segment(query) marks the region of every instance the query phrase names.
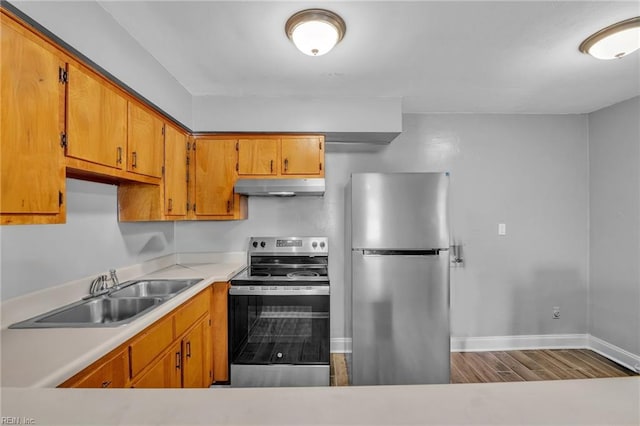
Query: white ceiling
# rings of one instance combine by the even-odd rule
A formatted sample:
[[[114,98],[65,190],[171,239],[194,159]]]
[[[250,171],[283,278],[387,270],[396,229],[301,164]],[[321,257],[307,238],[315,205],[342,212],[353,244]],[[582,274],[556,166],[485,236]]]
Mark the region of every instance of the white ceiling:
[[[640,14],[640,1],[466,1],[340,1],[319,1],[313,2],[287,1],[100,1],[101,5],[193,95],[288,97],[401,97],[404,112],[573,113],[590,112],[640,94],[640,51],[619,60],[600,61],[578,52],[578,46],[587,36],[608,25]],[[334,50],[322,57],[309,57],[297,51],[284,32],[285,21],[296,11],[312,7],[327,7],[342,16],[348,26],[345,38]]]

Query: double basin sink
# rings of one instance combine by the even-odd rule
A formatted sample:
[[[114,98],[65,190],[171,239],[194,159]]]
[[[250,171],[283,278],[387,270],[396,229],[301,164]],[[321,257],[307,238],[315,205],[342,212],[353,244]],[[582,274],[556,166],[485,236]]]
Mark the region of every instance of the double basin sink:
[[[116,288],[112,288],[108,293],[76,302],[18,323],[13,324],[8,328],[40,328],[89,327],[114,327],[127,324],[197,283],[202,279],[159,280],[137,280],[125,282]]]

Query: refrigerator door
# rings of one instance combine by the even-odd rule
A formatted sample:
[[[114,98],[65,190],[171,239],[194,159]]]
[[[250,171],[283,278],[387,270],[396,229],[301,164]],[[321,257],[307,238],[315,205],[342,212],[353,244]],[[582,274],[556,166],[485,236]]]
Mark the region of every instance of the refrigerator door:
[[[450,365],[449,290],[449,252],[442,250],[438,255],[412,254],[366,254],[362,251],[352,251],[353,296],[352,304],[353,323],[352,380],[354,385],[420,384],[449,383]]]
[[[444,173],[360,173],[352,175],[351,202],[352,248],[404,249],[421,248],[449,248],[449,232],[447,214],[448,175]]]

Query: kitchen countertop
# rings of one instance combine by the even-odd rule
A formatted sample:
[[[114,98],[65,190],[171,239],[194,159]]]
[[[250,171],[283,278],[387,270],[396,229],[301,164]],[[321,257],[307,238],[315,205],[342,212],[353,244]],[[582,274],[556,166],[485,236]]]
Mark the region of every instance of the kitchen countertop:
[[[38,388],[55,387],[74,375],[126,341],[214,282],[227,281],[247,265],[242,256],[217,257],[218,261],[207,261],[207,256],[196,256],[176,258],[181,264],[176,264],[136,277],[127,277],[127,280],[134,278],[203,278],[203,280],[144,315],[130,323],[119,327],[87,328],[1,329],[1,387],[21,387]]]
[[[366,425],[488,424],[517,425],[529,424],[564,425],[640,425],[640,377],[623,378],[476,384],[357,387],[277,388],[161,389],[2,389],[2,416],[19,417],[25,425],[30,418],[36,424],[186,425],[191,424],[214,425],[325,425],[355,424]]]

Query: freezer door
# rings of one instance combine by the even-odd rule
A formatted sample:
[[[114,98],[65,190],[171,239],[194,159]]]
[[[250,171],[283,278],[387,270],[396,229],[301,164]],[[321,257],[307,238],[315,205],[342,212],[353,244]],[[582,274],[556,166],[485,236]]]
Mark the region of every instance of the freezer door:
[[[415,248],[449,248],[449,233],[447,213],[448,176],[444,173],[393,173],[389,174],[371,173],[352,174],[351,204],[352,248],[406,249]]]
[[[354,385],[420,384],[449,383],[450,365],[449,287],[448,251],[442,251],[437,255],[399,255],[365,254],[361,251],[352,251],[353,292],[352,305],[353,324],[352,337],[352,380]]]

